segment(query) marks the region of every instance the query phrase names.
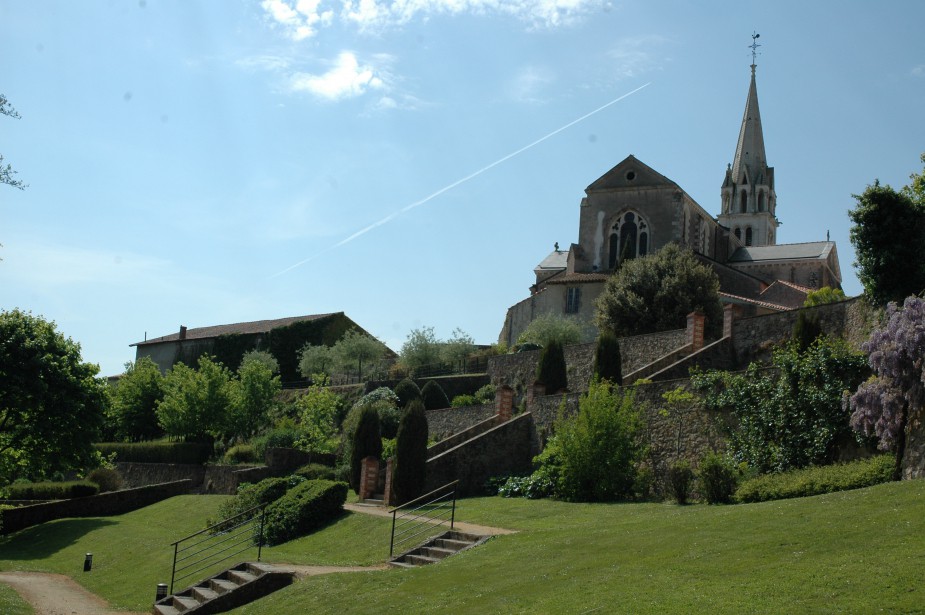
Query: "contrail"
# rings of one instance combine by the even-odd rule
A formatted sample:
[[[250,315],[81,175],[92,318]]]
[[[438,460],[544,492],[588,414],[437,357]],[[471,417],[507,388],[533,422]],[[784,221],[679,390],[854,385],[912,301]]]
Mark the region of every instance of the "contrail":
[[[362,236],[376,228],[384,225],[401,215],[428,202],[446,192],[476,177],[518,155],[528,150],[569,128],[638,92],[651,84],[649,82],[609,102],[547,134],[527,145],[458,180],[407,206],[355,232],[344,239],[329,247],[270,276],[274,278],[284,274],[309,262],[325,253],[342,246]]]

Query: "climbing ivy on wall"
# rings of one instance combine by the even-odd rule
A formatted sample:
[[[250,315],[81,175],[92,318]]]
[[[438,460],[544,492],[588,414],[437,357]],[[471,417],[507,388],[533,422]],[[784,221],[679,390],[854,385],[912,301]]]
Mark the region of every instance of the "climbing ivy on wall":
[[[339,313],[311,321],[297,322],[289,325],[272,329],[269,333],[267,341],[267,349],[279,362],[280,374],[282,382],[289,382],[301,379],[299,371],[299,358],[298,353],[305,344],[333,346],[353,324],[343,314]]]

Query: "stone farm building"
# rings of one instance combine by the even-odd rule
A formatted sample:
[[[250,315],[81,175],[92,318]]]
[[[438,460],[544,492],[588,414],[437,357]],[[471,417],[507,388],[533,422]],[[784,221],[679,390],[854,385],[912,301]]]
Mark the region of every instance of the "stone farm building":
[[[179,332],[130,344],[136,348],[136,361],[144,357],[152,359],[164,372],[176,363],[181,362],[194,366],[202,354],[209,354],[231,369],[236,369],[244,353],[254,350],[263,350],[271,353],[278,360],[282,382],[292,382],[302,379],[298,367],[298,353],[305,344],[333,346],[349,330],[365,331],[342,312],[338,312],[193,328],[180,325]],[[394,357],[394,353],[387,349],[387,355]]]
[[[778,221],[774,169],[767,163],[755,76],[754,64],[733,163],[727,166],[721,188],[720,216],[714,217],[670,179],[630,155],[586,188],[579,210],[579,238],[566,250],[555,249],[534,269],[535,282],[530,288],[530,296],[509,308],[499,341],[512,345],[530,322],[542,314],[569,314],[588,324],[593,321],[596,301],[608,278],[623,259],[651,254],[672,241],[689,248],[719,275],[722,303],[734,305],[738,316],[767,314],[801,307],[809,291],[826,286],[841,289],[841,273],[834,241],[789,244],[776,244]]]

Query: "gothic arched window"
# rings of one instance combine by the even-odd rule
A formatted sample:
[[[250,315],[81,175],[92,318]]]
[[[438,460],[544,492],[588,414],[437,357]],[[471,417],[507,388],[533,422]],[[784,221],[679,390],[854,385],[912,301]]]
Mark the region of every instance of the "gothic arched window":
[[[735,237],[740,240],[742,239],[741,228],[737,228],[739,227],[735,228],[734,233]]]
[[[614,269],[621,262],[626,259],[648,254],[651,243],[649,224],[635,212],[630,211],[622,214],[612,226],[609,241],[609,268]]]
[[[758,211],[761,212],[765,211],[765,193],[762,191],[758,193]]]
[[[751,246],[752,244],[753,234],[751,226],[746,228],[745,238],[745,242],[746,246]]]
[[[740,213],[747,213],[747,191],[743,189],[740,194]]]

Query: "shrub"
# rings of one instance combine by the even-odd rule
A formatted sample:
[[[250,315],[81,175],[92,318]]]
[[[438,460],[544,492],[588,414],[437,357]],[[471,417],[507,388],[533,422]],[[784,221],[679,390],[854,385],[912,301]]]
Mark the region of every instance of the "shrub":
[[[298,468],[294,473],[295,475],[300,476],[308,480],[316,480],[320,479],[327,480],[336,480],[336,473],[334,468],[316,463],[311,463]]]
[[[494,384],[489,383],[479,388],[475,393],[475,397],[480,404],[486,404],[494,401],[496,393],[496,388]]]
[[[805,352],[822,333],[821,326],[817,315],[806,310],[800,310],[792,331],[792,339],[797,345],[801,353]]]
[[[472,406],[478,405],[481,403],[475,395],[468,394],[456,395],[451,402],[450,406],[454,408]]]
[[[417,385],[411,380],[407,378],[397,383],[393,390],[398,399],[398,408],[405,408],[409,402],[415,399],[421,400],[421,391]]]
[[[121,488],[123,481],[121,474],[116,469],[101,467],[91,471],[87,477],[88,481],[97,485],[100,493],[115,491]]]
[[[378,402],[375,406],[379,415],[380,427],[380,432],[382,437],[388,439],[394,439],[397,434],[402,413],[397,407]]]
[[[70,481],[64,482],[15,483],[9,486],[10,500],[57,500],[84,497],[95,495],[99,492],[99,486],[89,481]]]
[[[276,545],[309,533],[321,527],[341,514],[343,505],[346,500],[348,486],[344,483],[322,480],[310,480],[294,487],[267,508],[264,529],[266,544]]]
[[[622,385],[622,361],[619,343],[617,336],[608,330],[603,330],[597,341],[595,356],[594,372],[595,376],[601,380],[607,380],[616,385]]]
[[[737,480],[736,471],[729,460],[720,454],[710,452],[701,461],[698,473],[701,491],[708,504],[719,504],[731,502],[733,493],[735,492]]]
[[[381,458],[382,446],[378,414],[374,406],[369,405],[361,408],[356,427],[351,438],[350,464],[351,468],[350,485],[358,494],[361,471],[361,461],[368,456]]]
[[[259,460],[254,445],[243,445],[237,445],[231,448],[225,453],[224,458],[225,463],[232,464],[253,463]]]
[[[217,512],[217,519],[209,519],[206,525],[213,525],[219,521],[236,516],[258,505],[271,503],[282,497],[290,488],[305,480],[301,477],[271,477],[252,484],[246,483],[239,485],[235,496],[222,502]],[[213,531],[217,532],[224,531],[225,526],[219,526]],[[243,518],[233,521],[229,526],[242,522]]]
[[[744,482],[735,493],[736,501],[746,503],[818,495],[833,492],[870,486],[891,481],[895,461],[892,455],[881,455],[872,458],[838,465],[820,466],[778,474],[761,475]]]
[[[551,479],[542,473],[537,472],[526,477],[508,477],[505,482],[497,488],[497,495],[508,498],[517,497],[522,497],[530,499],[536,499],[550,497],[554,492],[554,485]]]
[[[256,457],[263,460],[267,448],[295,448],[296,443],[302,436],[301,430],[295,427],[294,423],[285,422],[280,424],[261,435],[253,439],[252,443],[254,447]]]
[[[563,347],[558,341],[552,340],[542,351],[537,369],[536,376],[537,382],[545,385],[547,394],[553,394],[567,389],[567,370],[564,355]]]
[[[394,473],[392,485],[398,503],[409,502],[423,493],[427,458],[428,425],[424,405],[419,401],[411,401],[403,413],[396,440]]]
[[[686,461],[679,461],[672,464],[668,469],[667,478],[672,494],[679,505],[683,505],[687,503],[694,477],[690,464]]]
[[[196,442],[144,442],[140,443],[98,443],[93,445],[95,449],[107,457],[115,452],[117,461],[126,462],[151,463],[202,464],[208,460],[212,452],[212,445],[208,443]]]
[[[435,381],[431,380],[426,382],[421,391],[421,396],[425,410],[430,410],[446,408],[450,406],[449,401],[442,387]]]

